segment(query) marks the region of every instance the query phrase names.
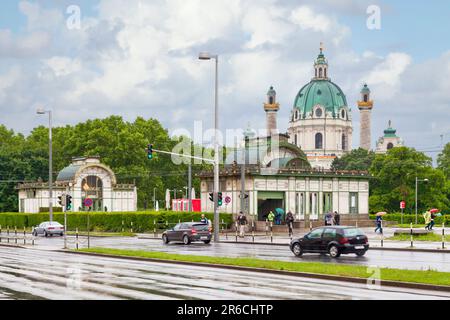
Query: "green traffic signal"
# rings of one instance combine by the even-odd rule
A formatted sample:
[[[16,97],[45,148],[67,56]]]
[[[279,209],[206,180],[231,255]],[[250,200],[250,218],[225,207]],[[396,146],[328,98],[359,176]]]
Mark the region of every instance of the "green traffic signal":
[[[218,206],[222,206],[222,202],[223,204],[222,199],[222,192],[218,192]]]
[[[149,144],[147,150],[147,158],[151,160],[153,157],[153,145],[151,144]]]
[[[71,206],[72,202],[72,196],[68,195],[66,195],[66,211],[67,211],[71,210],[72,204]]]

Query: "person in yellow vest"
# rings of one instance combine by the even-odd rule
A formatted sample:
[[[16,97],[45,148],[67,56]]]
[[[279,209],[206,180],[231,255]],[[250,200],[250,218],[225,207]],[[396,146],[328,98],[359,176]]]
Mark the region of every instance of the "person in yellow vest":
[[[426,231],[427,229],[428,231],[431,224],[431,213],[430,211],[426,211],[423,215],[425,222],[426,226],[425,227]]]
[[[273,222],[275,217],[275,214],[271,211],[270,211],[267,217],[269,222]]]

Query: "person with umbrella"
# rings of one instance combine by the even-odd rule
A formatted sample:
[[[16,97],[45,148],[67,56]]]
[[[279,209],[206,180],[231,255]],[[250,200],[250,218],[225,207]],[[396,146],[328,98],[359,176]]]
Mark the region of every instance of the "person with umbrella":
[[[378,229],[380,232],[380,234],[383,234],[382,222],[383,220],[382,216],[386,214],[386,212],[378,212],[376,215],[376,226],[375,233],[376,233]]]
[[[435,223],[434,220],[439,213],[439,209],[431,209],[430,212],[430,222],[428,228],[428,230],[433,230],[433,227]]]
[[[284,210],[280,208],[276,208],[275,211],[276,212],[275,215],[275,223],[276,225],[280,225],[282,220],[282,218],[284,214]]]

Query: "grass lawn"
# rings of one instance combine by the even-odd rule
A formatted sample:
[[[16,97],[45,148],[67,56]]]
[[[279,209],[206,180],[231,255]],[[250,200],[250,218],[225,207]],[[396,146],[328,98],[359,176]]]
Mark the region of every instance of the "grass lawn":
[[[137,235],[135,233],[127,232],[89,232],[90,236],[95,236],[114,237],[133,237]],[[87,236],[87,231],[79,231],[79,236]],[[74,235],[77,233],[74,231],[67,231],[67,235]]]
[[[416,241],[424,241],[437,242],[441,242],[442,240],[442,235],[433,233],[434,234],[429,233],[431,234],[417,235],[413,235],[413,239]],[[387,238],[385,239],[387,240],[408,241],[410,241],[410,235],[408,234],[399,234],[401,235],[397,235]],[[445,240],[446,242],[450,242],[450,235],[445,235]]]
[[[410,224],[395,224],[393,225],[388,226],[391,228],[410,228]],[[425,226],[425,224],[413,224],[413,228],[422,228],[422,230]],[[436,225],[435,226],[436,228]]]
[[[241,258],[219,257],[189,255],[175,254],[152,251],[130,250],[103,248],[91,248],[89,249],[82,249],[78,251],[134,257],[151,258],[155,259],[205,263],[269,269],[320,274],[355,277],[362,278],[369,278],[372,274],[367,267],[363,266],[309,262],[289,262],[248,258]],[[380,274],[381,280],[387,280],[429,284],[442,285],[450,286],[450,272],[440,272],[432,270],[423,271],[380,268]]]

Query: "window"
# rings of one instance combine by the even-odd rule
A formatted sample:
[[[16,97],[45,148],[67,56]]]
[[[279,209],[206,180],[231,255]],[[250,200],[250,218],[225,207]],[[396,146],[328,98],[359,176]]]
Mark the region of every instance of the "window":
[[[388,143],[387,148],[387,150],[389,150],[393,148],[394,147],[392,143]]]
[[[315,112],[316,116],[317,118],[318,116],[318,118],[322,116],[322,109],[321,108],[317,108]]]
[[[311,239],[320,239],[322,235],[323,231],[323,229],[317,229],[312,231],[308,234],[308,238]]]
[[[342,110],[341,113],[341,118],[344,119],[345,119],[345,114],[346,116],[345,111],[346,110]]]
[[[350,205],[349,212],[355,214],[359,213],[358,212],[358,193],[351,192],[349,195],[350,199],[349,204]]]
[[[294,136],[294,143],[297,147],[298,143],[298,136],[296,133]]]
[[[269,104],[273,104],[274,102],[274,98],[275,97],[271,96],[269,98]]]
[[[319,68],[319,77],[322,78],[322,74],[323,72],[322,68]]]
[[[323,211],[324,213],[328,213],[332,211],[332,193],[328,192],[324,192],[323,195]]]
[[[342,150],[346,151],[348,147],[347,144],[347,138],[345,134],[342,134]]]
[[[326,228],[323,234],[324,239],[325,238],[335,238],[336,236],[336,229]]]
[[[176,224],[174,228],[174,230],[179,230],[181,226],[181,224]]]
[[[324,72],[324,76],[326,79],[327,75],[327,70],[325,67]]]
[[[322,133],[316,133],[315,138],[315,149],[322,149],[323,147],[323,137]]]
[[[357,228],[347,228],[349,229],[344,229],[344,236],[349,237],[353,237],[357,236],[364,235],[364,232]]]
[[[368,96],[366,93],[364,96],[364,102],[368,102]]]

